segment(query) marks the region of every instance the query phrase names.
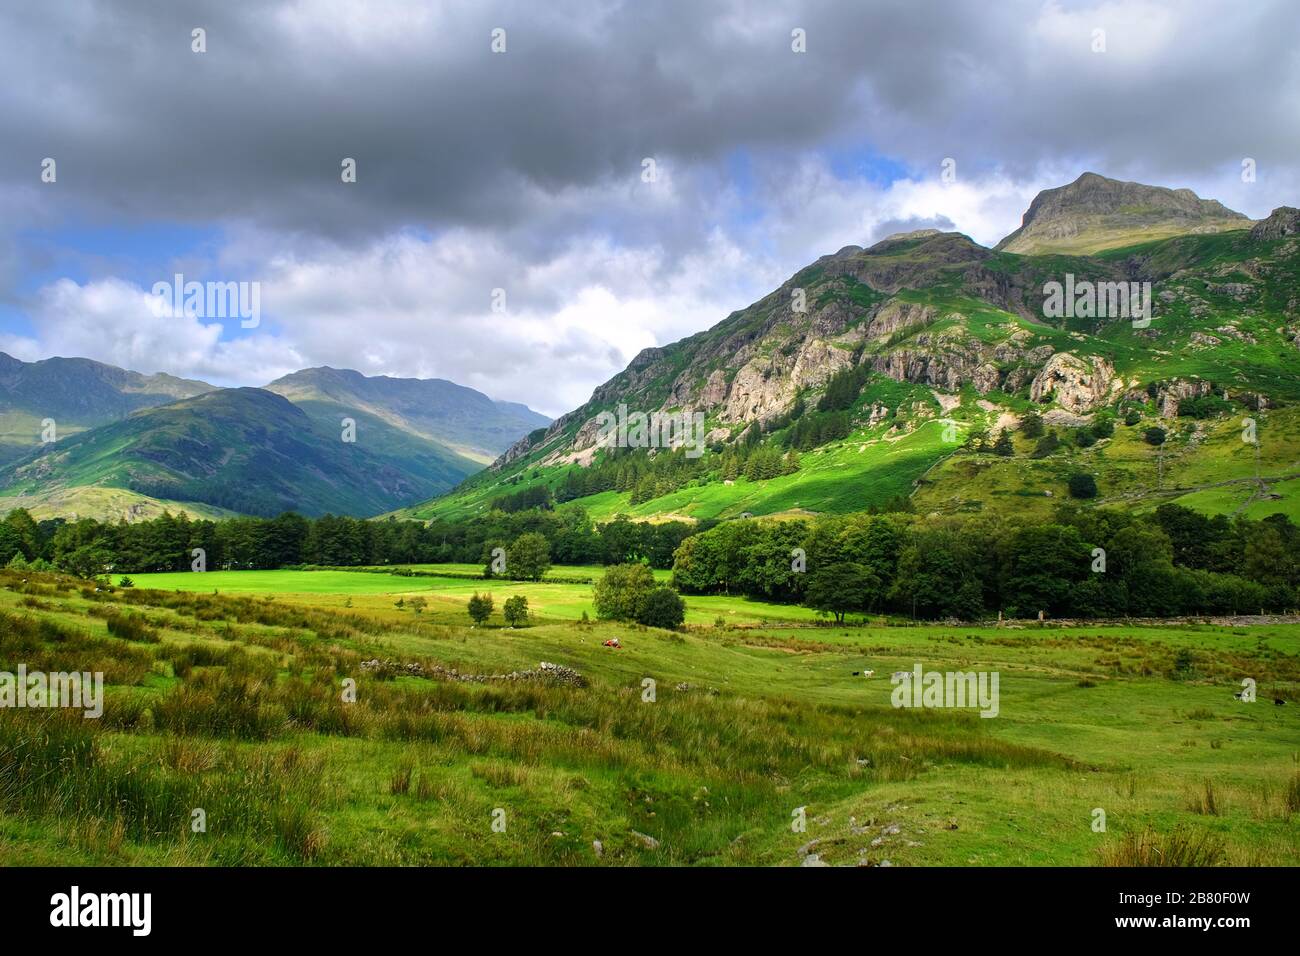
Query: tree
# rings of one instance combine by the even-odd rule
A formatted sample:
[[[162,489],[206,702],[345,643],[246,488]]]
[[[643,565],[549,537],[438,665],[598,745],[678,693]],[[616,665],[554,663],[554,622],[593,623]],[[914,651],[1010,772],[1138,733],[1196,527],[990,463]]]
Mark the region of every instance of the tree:
[[[1130,409],[1126,414],[1124,420],[1125,425],[1130,427],[1135,426],[1141,422],[1141,414],[1138,410]]]
[[[469,600],[467,607],[469,615],[476,625],[483,625],[490,617],[494,608],[494,604],[491,594],[480,595],[476,591]]]
[[[1144,440],[1149,444],[1155,446],[1163,445],[1167,436],[1166,430],[1158,426],[1154,426],[1145,430],[1144,435]]]
[[[977,619],[983,612],[983,587],[979,572],[983,563],[974,549],[978,536],[964,536],[953,526],[916,528],[910,537],[910,543],[900,552],[896,576],[889,596],[899,608],[922,618],[954,617],[965,620]]]
[[[551,565],[549,544],[545,536],[537,532],[528,532],[517,537],[507,550],[506,572],[512,579],[540,581]]]
[[[1040,609],[1057,616],[1068,608],[1072,589],[1090,574],[1091,560],[1089,548],[1075,527],[1050,524],[1026,526],[1013,533],[1004,545],[1005,559],[1001,572],[1001,594],[1006,609],[1014,616],[1035,616]],[[1114,554],[1108,546],[1108,575],[1114,571]]]
[[[601,618],[616,620],[635,620],[639,618],[648,595],[655,587],[653,574],[648,566],[638,563],[610,566],[594,588],[594,602],[597,613]]]
[[[1023,436],[1029,439],[1034,439],[1044,435],[1044,425],[1041,417],[1036,413],[1031,411],[1022,416],[1019,424],[1020,430]]]
[[[511,627],[522,626],[528,623],[529,614],[527,597],[523,595],[516,595],[506,599],[503,606],[503,614],[507,625]]]
[[[613,565],[637,560],[641,556],[640,549],[641,541],[640,532],[636,525],[624,515],[617,515],[615,519],[601,526],[599,533],[604,552],[603,563]]]
[[[411,608],[416,614],[421,614],[427,605],[426,599],[419,596],[411,598],[407,603],[407,606]]]
[[[661,586],[653,589],[647,594],[637,617],[638,622],[647,626],[669,629],[680,627],[684,621],[685,611],[685,603],[675,590],[665,586]]]
[[[1012,440],[1007,430],[1004,429],[1000,431],[992,449],[994,454],[1003,457],[1010,457],[1014,455],[1014,448]]]
[[[1068,482],[1069,494],[1075,499],[1088,499],[1096,497],[1098,490],[1094,477],[1090,474],[1079,472],[1071,475]]]
[[[23,539],[18,530],[8,523],[0,523],[0,564],[8,564],[14,557],[23,555]]]
[[[113,565],[113,557],[108,551],[96,545],[84,545],[62,559],[59,564],[62,569],[78,577],[89,579],[103,573]]]
[[[1055,431],[1049,431],[1040,437],[1030,455],[1030,459],[1040,459],[1048,457],[1056,451],[1060,445],[1060,441]]]
[[[817,406],[818,411],[824,412],[844,410],[851,408],[855,402],[867,378],[868,370],[866,366],[853,366],[841,370],[832,375]]]
[[[40,528],[27,510],[22,508],[18,508],[10,511],[4,519],[4,523],[18,533],[21,543],[21,549],[28,560],[38,558],[41,542]]]
[[[828,563],[817,563],[809,573],[805,601],[808,606],[822,613],[832,615],[837,623],[843,623],[846,612],[862,609],[867,604],[867,595],[879,589],[879,581],[873,573],[859,563],[836,561]]]
[[[1252,528],[1243,552],[1245,576],[1264,585],[1285,584],[1290,576],[1294,558],[1277,530],[1262,522]]]

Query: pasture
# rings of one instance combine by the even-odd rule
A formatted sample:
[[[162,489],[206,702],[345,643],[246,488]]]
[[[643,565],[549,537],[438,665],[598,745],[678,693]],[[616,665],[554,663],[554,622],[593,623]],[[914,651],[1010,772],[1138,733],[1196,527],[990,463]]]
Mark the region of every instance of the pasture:
[[[802,610],[730,598],[688,598],[688,628],[675,632],[594,621],[589,585],[491,582],[366,572],[282,571],[133,576],[137,587],[104,591],[67,577],[0,571],[0,668],[101,669],[108,684],[103,718],[95,721],[49,711],[0,710],[0,863],[308,864],[799,865],[812,853],[831,865],[1090,865],[1139,862],[1138,836],[1173,861],[1269,866],[1300,864],[1300,625],[1112,627],[810,626],[781,627]],[[893,707],[890,673],[920,665],[926,670],[999,673],[998,716],[983,720],[973,709]],[[536,669],[541,660],[574,669],[583,684],[489,677]],[[499,607],[513,592],[527,595],[535,617],[528,627],[504,628]],[[492,590],[498,608],[486,627],[471,627],[463,603],[476,590]],[[1235,700],[1243,676],[1257,681],[1257,702]],[[414,595],[429,602],[420,614],[396,602]],[[206,831],[191,827],[195,809],[205,810]]]

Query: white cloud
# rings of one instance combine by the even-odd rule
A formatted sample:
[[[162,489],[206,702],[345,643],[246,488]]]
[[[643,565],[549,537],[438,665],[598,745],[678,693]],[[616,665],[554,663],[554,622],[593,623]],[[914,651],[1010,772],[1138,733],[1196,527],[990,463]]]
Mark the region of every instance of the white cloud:
[[[41,288],[28,310],[36,338],[11,338],[17,357],[39,358],[54,355],[89,358],[141,372],[166,372],[176,375],[216,379],[247,384],[247,379],[269,374],[278,375],[297,367],[302,356],[270,336],[224,341],[222,323],[190,317],[158,316],[151,293],[121,279],[111,278],[80,284],[65,278]]]
[[[697,188],[654,197],[646,213],[668,231],[680,217],[723,223],[751,202],[766,212],[761,221],[714,227],[676,256],[651,235],[640,245],[621,245],[605,234],[581,233],[540,258],[512,244],[510,235],[460,228],[429,237],[402,232],[357,249],[318,244],[307,252],[268,254],[276,239],[256,232],[238,233],[213,259],[221,275],[186,278],[246,278],[261,282],[262,327],[244,333],[237,321],[156,317],[147,291],[115,277],[79,284],[65,278],[42,288],[28,308],[36,337],[10,339],[9,349],[20,357],[79,355],[146,372],[160,370],[222,384],[260,385],[298,368],[324,364],[375,374],[445,378],[556,416],[586,401],[594,387],[619,372],[640,349],[668,343],[709,327],[764,295],[820,255],[881,238],[892,222],[948,219],[958,229],[989,245],[1013,228],[1038,186],[999,177],[944,184],[937,178],[901,179],[886,187],[835,177],[822,162],[809,157],[792,178],[769,180],[755,199],[722,192],[706,202]],[[616,206],[643,202],[619,186],[586,200]],[[566,218],[575,198],[558,199],[550,215]],[[497,313],[492,307],[494,289],[504,289],[506,309]]]

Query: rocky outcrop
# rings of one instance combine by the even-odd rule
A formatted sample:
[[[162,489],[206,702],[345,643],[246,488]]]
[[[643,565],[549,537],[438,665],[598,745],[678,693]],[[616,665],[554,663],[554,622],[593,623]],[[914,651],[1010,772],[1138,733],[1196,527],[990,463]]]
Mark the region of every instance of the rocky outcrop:
[[[1114,368],[1106,359],[1096,356],[1083,358],[1068,352],[1054,354],[1031,383],[1030,396],[1032,401],[1040,403],[1052,400],[1068,411],[1079,414],[1091,411],[1104,403],[1115,380]]]
[[[1202,397],[1211,393],[1212,387],[1210,382],[1198,379],[1176,379],[1161,386],[1156,394],[1161,418],[1174,418],[1178,415],[1181,402],[1190,399]]]
[[[719,419],[728,422],[743,422],[760,421],[773,417],[781,412],[795,399],[794,381],[779,368],[780,364],[772,356],[765,359],[755,358],[739,370],[734,378],[725,404]]]
[[[854,355],[852,351],[832,345],[821,339],[813,339],[805,344],[798,354],[791,371],[791,378],[796,388],[823,387],[833,374],[842,369],[853,365]]]
[[[879,342],[904,329],[924,327],[934,321],[937,316],[937,310],[932,306],[906,302],[894,299],[881,308],[866,326],[864,333],[867,339]]]
[[[1282,206],[1276,209],[1265,219],[1256,224],[1250,231],[1250,238],[1259,241],[1273,240],[1291,236],[1300,235],[1300,208]]]

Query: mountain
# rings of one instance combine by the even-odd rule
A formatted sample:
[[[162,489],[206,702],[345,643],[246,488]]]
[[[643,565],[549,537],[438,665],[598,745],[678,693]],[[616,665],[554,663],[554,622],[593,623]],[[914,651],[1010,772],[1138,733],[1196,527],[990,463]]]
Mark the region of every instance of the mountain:
[[[13,500],[74,488],[116,488],[161,501],[195,502],[238,513],[268,515],[291,509],[310,516],[324,513],[375,514],[447,487],[465,474],[430,453],[425,459],[407,457],[368,439],[366,423],[358,419],[355,442],[345,442],[341,428],[320,429],[308,413],[281,396],[260,388],[223,389],[135,413],[125,419],[48,444],[40,453],[0,469],[0,485]]]
[[[1068,477],[1080,469],[1096,474],[1102,502],[1144,508],[1172,499],[1221,514],[1278,509],[1300,517],[1300,240],[1295,210],[1284,207],[1258,225],[1186,191],[1126,184],[1091,175],[1036,197],[1021,229],[992,250],[958,233],[921,230],[823,256],[773,292],[705,331],[672,344],[644,350],[582,406],[516,443],[490,467],[451,493],[401,512],[417,518],[461,518],[481,513],[503,496],[544,484],[558,502],[574,500],[595,516],[706,518],[892,507],[901,497],[934,511],[1041,511],[1067,496]],[[641,412],[702,411],[710,450],[698,458],[598,447],[599,415],[622,405]],[[1074,241],[1098,244],[1093,254],[1017,253],[1011,247],[1036,242],[1052,221]],[[1102,291],[1103,315],[1081,302],[1059,317],[1046,307],[1052,282]],[[1150,282],[1151,322],[1113,312],[1130,291]],[[1042,415],[1058,444],[1041,448],[1016,425],[1031,410]],[[982,446],[1003,430],[1015,437],[1010,455],[994,455]],[[1263,436],[1257,445],[1241,442],[1242,420],[1250,417]],[[1169,434],[1159,448],[1143,439],[1156,426]],[[1134,416],[1138,424],[1113,430],[1108,423]]]
[[[28,364],[0,351],[0,463],[14,460],[40,446],[44,420],[54,419],[57,436],[70,436],[82,430],[122,419],[134,411],[209,392],[215,388],[207,383],[160,374],[146,375],[86,359],[54,357]]]
[[[442,379],[413,379],[382,376],[368,377],[356,371],[319,367],[293,373],[264,386],[270,391],[281,394],[316,418],[337,423],[339,416],[361,412],[414,436],[444,445],[458,454],[486,464],[523,435],[550,424],[550,419],[520,404],[495,401],[477,391]]]
[[[1253,221],[1213,200],[1204,200],[1188,189],[1172,189],[1110,179],[1087,171],[1071,184],[1039,193],[1024,215],[1022,225],[996,245],[998,250],[1026,254],[1062,253],[1089,254],[1142,241],[1188,234],[1204,234],[1251,227]]]
[[[288,508],[312,515],[330,511],[366,516],[389,510],[448,490],[528,432],[550,422],[524,405],[494,401],[478,392],[446,381],[367,377],[355,371],[316,367],[286,376],[263,389],[223,389],[166,375],[147,376],[84,359],[53,359],[27,364],[0,353],[0,419],[10,439],[0,460],[0,511],[22,506],[41,516],[152,517],[167,509],[204,517],[275,513]],[[54,418],[56,442],[42,443],[42,420]],[[342,441],[346,421],[351,423],[356,441]]]

